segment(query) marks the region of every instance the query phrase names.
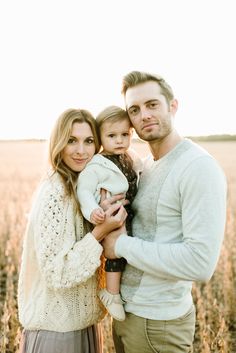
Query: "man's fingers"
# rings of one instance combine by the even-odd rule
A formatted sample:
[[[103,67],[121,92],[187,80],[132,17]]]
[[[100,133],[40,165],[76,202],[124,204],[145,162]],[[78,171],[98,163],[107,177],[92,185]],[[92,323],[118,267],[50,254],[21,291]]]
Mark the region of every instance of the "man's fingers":
[[[112,204],[113,203],[117,203],[115,202],[120,201],[124,199],[125,198],[125,194],[123,192],[122,194],[118,194],[113,196],[110,198]]]

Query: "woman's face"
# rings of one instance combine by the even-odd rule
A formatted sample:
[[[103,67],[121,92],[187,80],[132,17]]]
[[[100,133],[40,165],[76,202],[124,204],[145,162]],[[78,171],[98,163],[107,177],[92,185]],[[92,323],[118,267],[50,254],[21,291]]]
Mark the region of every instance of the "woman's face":
[[[62,152],[62,159],[67,166],[75,172],[79,172],[83,170],[86,165],[92,158],[95,152],[95,144],[93,134],[91,128],[89,124],[85,122],[81,123],[75,122],[72,127],[71,135],[66,146]]]

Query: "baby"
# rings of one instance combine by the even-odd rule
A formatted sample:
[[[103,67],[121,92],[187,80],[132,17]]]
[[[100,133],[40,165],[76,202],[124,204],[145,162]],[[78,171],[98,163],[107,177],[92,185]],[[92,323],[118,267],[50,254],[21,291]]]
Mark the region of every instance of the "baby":
[[[102,147],[102,151],[93,157],[84,170],[80,173],[77,191],[82,213],[86,219],[95,225],[104,222],[105,213],[99,205],[100,199],[101,189],[107,190],[107,196],[125,193],[129,204],[125,206],[127,213],[126,226],[127,232],[131,237],[131,223],[133,216],[133,212],[131,206],[137,191],[138,177],[142,169],[142,161],[134,151],[128,150],[130,146],[133,130],[127,112],[121,108],[116,106],[109,106],[98,115],[96,120],[99,129]],[[123,306],[123,302],[120,295],[120,282],[121,274],[125,267],[126,261],[124,258],[109,260],[107,258],[105,267],[106,275],[106,288],[100,291],[99,296],[104,305],[107,309],[111,316],[120,321],[125,320],[125,312]]]

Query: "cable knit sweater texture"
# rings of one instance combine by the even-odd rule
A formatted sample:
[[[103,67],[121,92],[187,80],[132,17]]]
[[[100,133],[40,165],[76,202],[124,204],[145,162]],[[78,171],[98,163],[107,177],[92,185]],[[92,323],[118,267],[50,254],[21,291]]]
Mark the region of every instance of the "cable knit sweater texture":
[[[24,240],[20,276],[19,275],[18,296],[19,318],[24,328],[30,330],[37,330],[41,329],[62,332],[72,331],[88,327],[99,321],[104,315],[104,310],[97,296],[97,280],[96,271],[99,267],[102,248],[91,233],[84,234],[82,215],[76,214],[72,201],[65,194],[64,187],[58,174],[54,174],[53,176],[43,181],[36,195],[29,218]]]

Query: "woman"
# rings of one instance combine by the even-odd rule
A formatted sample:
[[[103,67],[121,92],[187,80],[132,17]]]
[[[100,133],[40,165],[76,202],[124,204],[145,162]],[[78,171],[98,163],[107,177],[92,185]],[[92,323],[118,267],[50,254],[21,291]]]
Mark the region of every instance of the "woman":
[[[64,112],[57,121],[50,140],[49,153],[51,169],[46,178],[42,181],[35,198],[26,231],[24,242],[18,291],[19,318],[23,328],[21,349],[22,353],[52,353],[56,352],[79,353],[102,353],[98,323],[104,316],[104,309],[99,301],[97,294],[99,287],[99,273],[100,259],[103,249],[100,243],[109,232],[122,226],[126,217],[126,212],[120,204],[113,204],[106,212],[105,222],[96,226],[89,232],[88,225],[81,215],[75,188],[78,175],[95,154],[99,151],[100,145],[98,140],[95,120],[89,112],[85,110],[70,109]]]

